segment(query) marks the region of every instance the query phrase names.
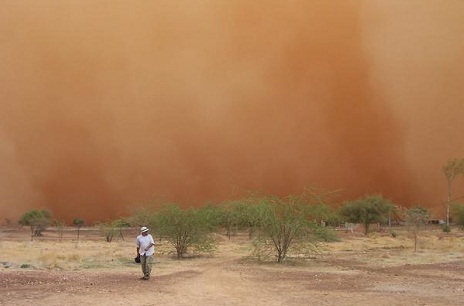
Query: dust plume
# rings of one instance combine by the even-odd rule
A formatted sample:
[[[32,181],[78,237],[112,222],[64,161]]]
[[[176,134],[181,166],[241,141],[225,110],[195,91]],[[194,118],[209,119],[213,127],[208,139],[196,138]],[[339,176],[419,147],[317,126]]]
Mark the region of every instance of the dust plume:
[[[422,185],[424,179],[414,170],[428,159],[410,160],[416,146],[407,141],[415,132],[407,125],[418,116],[402,105],[402,93],[412,85],[405,80],[395,87],[387,70],[390,60],[375,35],[382,32],[388,40],[401,34],[401,28],[389,33],[392,14],[401,9],[400,0],[387,14],[367,3],[347,1],[188,1],[86,1],[2,1],[0,5],[0,55],[4,63],[0,73],[0,157],[2,168],[0,176],[0,217],[15,218],[30,208],[49,208],[57,217],[69,220],[78,217],[90,221],[110,219],[126,213],[128,208],[159,199],[192,205],[238,197],[249,191],[258,190],[279,195],[301,192],[305,186],[342,189],[346,199],[377,192],[405,205],[427,198],[440,199],[442,190],[433,193]],[[435,163],[426,179],[440,177],[440,167],[455,151],[449,149],[438,153],[426,152]],[[432,113],[417,106],[425,121]],[[376,25],[371,16],[385,23]],[[456,90],[456,98],[462,98],[462,91]]]

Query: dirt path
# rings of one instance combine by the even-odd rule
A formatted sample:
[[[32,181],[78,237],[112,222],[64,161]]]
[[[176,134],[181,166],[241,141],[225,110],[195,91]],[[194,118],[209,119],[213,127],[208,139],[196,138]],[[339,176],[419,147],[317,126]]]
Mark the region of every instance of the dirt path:
[[[151,281],[142,281],[140,267],[130,260],[135,248],[132,241],[121,241],[109,244],[91,239],[77,243],[71,241],[58,243],[49,240],[30,242],[22,236],[4,236],[0,248],[0,305],[30,306],[95,305],[130,305],[138,306],[161,305],[200,305],[204,306],[231,305],[283,305],[288,306],[315,305],[376,305],[380,306],[423,305],[464,305],[464,257],[462,237],[443,239],[432,236],[425,241],[424,249],[416,253],[406,247],[412,243],[405,238],[346,238],[343,242],[327,245],[327,249],[311,259],[291,261],[285,264],[263,263],[247,259],[249,241],[245,238],[231,242],[220,238],[218,249],[212,256],[198,257],[180,261],[173,258],[161,244],[158,249]],[[26,267],[21,266],[26,262],[31,264]]]
[[[370,268],[360,269],[345,262],[334,261],[330,267],[327,262],[321,264],[319,269],[313,265],[309,267],[279,267],[241,263],[234,260],[214,259],[193,260],[176,265],[159,263],[159,267],[155,267],[156,274],[151,281],[139,281],[140,274],[136,266],[133,271],[83,271],[75,272],[29,271],[3,271],[0,275],[0,305],[175,305],[422,305],[464,305],[464,262],[374,269]]]

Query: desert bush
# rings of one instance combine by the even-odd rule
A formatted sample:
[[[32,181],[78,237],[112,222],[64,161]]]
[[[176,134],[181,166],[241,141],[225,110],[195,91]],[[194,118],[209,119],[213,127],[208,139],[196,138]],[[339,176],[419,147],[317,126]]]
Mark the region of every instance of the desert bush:
[[[327,203],[333,202],[339,195],[340,190],[325,190],[317,188],[311,187],[307,187],[304,191],[300,198],[301,201],[307,204],[308,214],[308,219],[315,221],[319,225],[323,226],[327,225],[338,226],[342,221],[341,216],[331,207]]]
[[[384,198],[380,195],[368,195],[353,201],[348,201],[343,203],[339,210],[339,214],[345,218],[349,222],[362,223],[364,226],[364,233],[366,236],[369,232],[370,225],[373,223],[382,223],[386,222],[394,209],[393,203],[389,200]]]
[[[427,209],[423,207],[418,206],[410,208],[406,212],[405,221],[408,226],[409,230],[413,233],[414,243],[414,251],[417,252],[417,241],[420,230],[424,229],[429,219],[429,213]]]
[[[282,263],[285,259],[291,247],[304,238],[306,241],[309,237],[308,233],[310,228],[315,226],[315,222],[308,222],[310,212],[304,202],[297,196],[290,196],[285,198],[281,198],[272,196],[268,196],[256,199],[258,204],[254,206],[254,215],[253,219],[257,220],[258,230],[258,236],[254,239],[255,255],[260,259],[269,252],[269,245],[271,245],[277,262]]]
[[[127,220],[130,225],[135,227],[139,227],[146,226],[151,229],[157,228],[158,224],[157,225],[158,219],[158,213],[162,206],[162,204],[155,204],[148,206],[142,206],[137,208],[132,211],[131,216]]]
[[[157,216],[157,232],[163,237],[175,248],[177,257],[179,259],[183,258],[186,254],[189,248],[192,248],[199,252],[210,252],[214,250],[214,241],[210,235],[213,230],[217,220],[213,215],[212,210],[208,208],[204,209],[193,209],[195,208],[183,209],[176,204],[167,204],[162,207]]]
[[[446,223],[447,227],[443,229],[446,229],[448,233],[450,229],[449,227],[450,221],[450,208],[452,204],[452,189],[453,181],[459,176],[464,175],[464,159],[460,159],[454,158],[456,159],[450,159],[445,166],[443,166],[442,170],[447,180],[447,188],[448,194],[447,192],[446,209]]]
[[[24,263],[20,265],[20,268],[23,269],[27,269],[32,267],[32,265],[30,264]]]
[[[315,226],[313,228],[312,236],[313,234],[315,240],[319,241],[330,242],[340,241],[340,239],[337,234],[335,230],[331,227]]]
[[[22,215],[18,223],[23,226],[30,226],[31,232],[31,239],[32,241],[34,236],[42,236],[42,234],[51,223],[52,221],[52,214],[48,210],[42,209],[44,210],[32,210]]]
[[[99,225],[100,231],[106,242],[112,242],[112,241],[114,237],[117,232],[117,230],[113,223],[110,221],[111,222],[100,223]]]
[[[123,231],[124,229],[130,227],[130,223],[128,220],[124,219],[117,219],[113,221],[112,222],[112,226],[115,228],[119,238],[123,240],[124,240],[124,236]]]
[[[452,232],[451,231],[451,229],[450,225],[446,224],[445,223],[442,227],[443,232],[448,233]]]
[[[452,206],[453,219],[454,223],[460,227],[462,229],[464,229],[464,204],[458,203],[454,203]]]
[[[105,237],[106,242],[112,242],[113,240],[116,236],[121,239],[124,240],[123,229],[129,227],[130,223],[124,219],[117,219],[115,220],[102,223],[99,224],[100,231],[103,237]]]
[[[55,225],[58,230],[59,236],[59,242],[62,242],[63,233],[66,226],[66,223],[63,221],[58,219],[54,219],[53,221],[54,227]]]
[[[220,204],[219,207],[221,213],[221,217],[220,221],[219,226],[226,230],[226,234],[230,240],[231,236],[240,230],[245,229],[248,231],[250,239],[256,230],[259,225],[259,215],[256,210],[256,202],[253,197],[232,201],[225,202]]]
[[[244,206],[245,204],[239,201],[228,201],[220,204],[218,207],[220,211],[220,219],[219,226],[226,230],[226,234],[230,241],[232,235],[238,231],[241,221],[241,213],[245,208]]]

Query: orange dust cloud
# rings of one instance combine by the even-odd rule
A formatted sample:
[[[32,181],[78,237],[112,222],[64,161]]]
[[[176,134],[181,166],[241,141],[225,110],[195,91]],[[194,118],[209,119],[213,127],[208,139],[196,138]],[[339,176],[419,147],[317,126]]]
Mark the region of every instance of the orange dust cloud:
[[[8,0],[0,2],[0,164],[0,217],[14,219],[31,208],[48,208],[55,216],[69,221],[78,217],[90,222],[109,219],[125,214],[130,208],[159,199],[191,205],[234,198],[255,190],[281,195],[301,192],[305,186],[343,189],[342,198],[349,199],[369,193],[380,193],[402,205],[423,204],[442,214],[441,201],[446,198],[446,183],[440,169],[449,158],[463,157],[464,71],[462,30],[464,26],[464,7],[461,1],[433,2],[413,1],[241,1],[89,1],[18,1]],[[455,192],[464,194],[459,185]]]

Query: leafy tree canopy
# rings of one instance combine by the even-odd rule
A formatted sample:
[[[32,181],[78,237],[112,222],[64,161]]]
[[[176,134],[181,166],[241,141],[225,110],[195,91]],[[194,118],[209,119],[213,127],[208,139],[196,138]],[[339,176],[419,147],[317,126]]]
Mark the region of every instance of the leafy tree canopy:
[[[388,216],[393,212],[394,206],[392,202],[380,195],[367,195],[353,201],[344,202],[340,208],[339,212],[348,222],[361,223],[364,225],[364,234],[367,235],[369,231],[370,224],[380,222],[380,223],[388,221]]]
[[[52,220],[52,215],[50,211],[44,209],[42,210],[32,210],[25,213],[20,217],[19,224],[23,226],[30,226],[31,230],[31,236],[41,236],[43,231],[51,224]]]

